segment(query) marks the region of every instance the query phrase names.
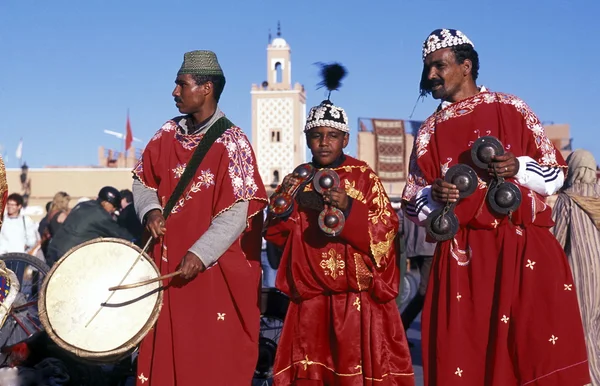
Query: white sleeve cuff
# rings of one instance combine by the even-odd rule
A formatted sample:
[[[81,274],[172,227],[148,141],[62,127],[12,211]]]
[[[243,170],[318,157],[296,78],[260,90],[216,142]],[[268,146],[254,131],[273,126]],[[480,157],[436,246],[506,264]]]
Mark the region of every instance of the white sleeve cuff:
[[[431,186],[429,185],[421,190],[415,195],[414,199],[409,202],[406,208],[406,213],[409,218],[419,226],[423,226],[430,214],[437,209],[441,208],[443,205],[434,201],[431,194]]]
[[[519,163],[519,168],[518,172],[515,176],[515,177],[517,181],[520,185],[525,185],[529,180],[530,174],[526,172],[528,162],[536,162],[531,157],[527,156],[519,156],[521,157],[517,157],[517,159]]]
[[[562,186],[564,182],[564,173],[561,167],[553,166],[542,166],[532,158],[527,156],[517,157],[519,164],[519,170],[515,177],[519,185],[530,189],[544,196],[549,196],[555,194]]]

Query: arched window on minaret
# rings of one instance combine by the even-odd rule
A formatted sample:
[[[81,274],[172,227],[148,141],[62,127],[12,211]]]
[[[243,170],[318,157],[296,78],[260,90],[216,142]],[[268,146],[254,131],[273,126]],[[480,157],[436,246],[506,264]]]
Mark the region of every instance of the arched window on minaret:
[[[277,62],[275,65],[275,70],[276,74],[275,83],[279,84],[280,83],[282,82],[282,66],[280,62]]]

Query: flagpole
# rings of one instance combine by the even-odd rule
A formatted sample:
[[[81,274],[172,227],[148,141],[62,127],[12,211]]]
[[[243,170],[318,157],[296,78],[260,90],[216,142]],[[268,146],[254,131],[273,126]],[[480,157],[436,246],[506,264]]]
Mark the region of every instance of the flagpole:
[[[123,136],[124,160],[124,167],[127,167],[127,150],[126,146],[127,140],[127,125],[129,122],[129,108],[127,108],[127,122],[126,126],[125,135]]]

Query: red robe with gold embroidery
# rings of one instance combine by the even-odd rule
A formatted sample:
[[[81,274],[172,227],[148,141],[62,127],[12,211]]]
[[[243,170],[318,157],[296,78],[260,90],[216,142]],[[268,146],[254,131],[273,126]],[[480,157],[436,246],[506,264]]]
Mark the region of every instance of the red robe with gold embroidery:
[[[508,150],[517,156],[529,156],[541,165],[565,167],[564,160],[546,136],[539,120],[522,100],[511,95],[489,92],[483,92],[438,111],[424,122],[415,141],[410,164],[410,176],[402,198],[406,201],[413,199],[419,190],[443,175],[449,166],[459,163],[469,164],[480,174],[479,189],[471,196],[459,202],[455,212],[459,218],[460,228],[454,239],[437,244],[422,317],[422,341],[425,381],[427,386],[442,385],[497,386],[528,385],[579,386],[589,382],[588,364],[577,300],[570,269],[565,254],[549,229],[552,225],[551,210],[539,194],[519,185],[523,201],[511,218],[492,214],[485,201],[489,178],[486,171],[478,170],[471,161],[471,146],[478,137],[488,135],[497,137]]]
[[[274,369],[274,385],[290,385],[302,379],[303,384],[352,386],[357,385],[415,385],[409,350],[395,300],[399,286],[399,273],[394,242],[398,227],[398,220],[378,176],[363,162],[347,156],[342,166],[333,169],[339,174],[342,186],[354,201],[342,232],[338,237],[328,237],[320,230],[317,220],[319,211],[301,207],[295,202],[294,210],[287,220],[271,219],[265,238],[284,249],[275,285],[289,296],[291,300],[277,352]],[[305,190],[312,190],[312,185],[308,185]]]
[[[153,247],[152,255],[162,274],[174,272],[183,257],[192,245],[208,228],[215,217],[241,200],[249,201],[248,218],[249,226],[236,242],[220,257],[217,263],[191,281],[183,282],[179,278],[172,279],[164,293],[164,301],[157,324],[142,342],[138,360],[138,386],[249,385],[257,362],[260,311],[258,301],[261,271],[260,262],[262,211],[266,204],[266,193],[258,172],[253,151],[241,129],[232,126],[211,147],[191,182],[166,221],[167,234]],[[156,191],[163,207],[167,202],[191,156],[204,135],[182,135],[175,121],[169,121],[157,133],[147,146],[134,172],[144,185]]]

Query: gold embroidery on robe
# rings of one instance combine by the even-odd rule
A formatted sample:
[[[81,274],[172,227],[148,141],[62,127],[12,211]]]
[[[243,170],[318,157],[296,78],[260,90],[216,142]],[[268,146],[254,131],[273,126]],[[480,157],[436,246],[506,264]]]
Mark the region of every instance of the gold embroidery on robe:
[[[344,275],[345,263],[341,255],[337,253],[335,249],[331,248],[328,253],[322,252],[322,260],[320,265],[323,269],[326,276],[331,276],[335,280],[339,276]]]
[[[344,188],[348,196],[356,200],[361,202],[366,205],[366,201],[364,196],[363,193],[356,189],[355,184],[357,183],[354,181],[351,182],[347,180],[344,180]]]
[[[357,284],[359,291],[365,290],[369,288],[372,279],[372,275],[362,257],[359,253],[354,253],[353,255],[355,263],[356,271],[356,276]]]
[[[352,368],[358,371],[345,373],[338,372],[333,369],[325,364],[321,362],[315,361],[309,359],[307,354],[304,359],[297,361],[293,362],[288,366],[284,368],[278,372],[274,374],[274,377],[278,377],[285,372],[290,370],[294,366],[300,366],[306,371],[309,366],[320,366],[328,370],[334,374],[338,376],[346,377],[357,376],[363,376],[365,380],[375,381],[382,382],[386,377],[391,376],[400,376],[404,377],[408,376],[410,377],[414,376],[414,372],[406,373],[398,373],[390,372],[383,374],[378,378],[370,377],[365,376],[362,369],[362,365],[357,365]]]
[[[343,169],[345,172],[350,173],[352,172],[352,169],[358,168],[363,174],[368,168],[368,166],[364,165],[359,165],[361,166],[355,165],[347,165],[339,168],[335,168],[331,170],[338,170]]]
[[[378,268],[382,260],[386,258],[396,235],[396,230],[391,230],[385,235],[385,240],[377,243],[373,242],[373,237],[370,230],[369,230],[371,241],[371,251],[375,261]]]
[[[381,221],[384,225],[388,225],[388,220],[391,214],[388,208],[390,204],[389,200],[381,183],[378,177],[374,173],[370,173],[369,178],[374,180],[374,184],[372,188],[372,191],[375,195],[371,203],[377,207],[377,211],[373,213],[369,213],[369,219],[373,224],[377,224]]]

